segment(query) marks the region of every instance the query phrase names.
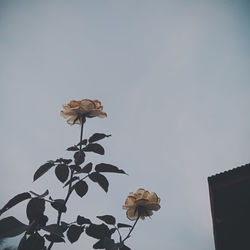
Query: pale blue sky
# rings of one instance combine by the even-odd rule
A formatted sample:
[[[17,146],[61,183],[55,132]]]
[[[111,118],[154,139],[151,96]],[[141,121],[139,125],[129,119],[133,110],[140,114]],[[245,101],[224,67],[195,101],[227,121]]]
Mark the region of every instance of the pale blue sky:
[[[74,220],[77,214],[85,215],[93,220],[96,215],[113,214],[122,222],[127,223],[125,212],[121,207],[128,193],[140,187],[156,192],[160,196],[162,208],[150,219],[140,222],[128,243],[134,250],[197,250],[214,250],[212,227],[207,180],[207,176],[250,162],[250,120],[249,116],[250,96],[250,10],[249,1],[194,1],[179,0],[171,1],[104,1],[4,1],[0,2],[0,63],[1,143],[0,207],[17,193],[30,190],[42,193],[48,186],[53,197],[64,197],[59,184],[51,172],[32,185],[32,178],[36,169],[47,160],[66,155],[65,148],[77,142],[80,129],[76,126],[69,127],[59,113],[62,105],[70,100],[88,98],[101,100],[108,115],[108,119],[90,119],[86,124],[85,135],[89,136],[94,132],[105,132],[113,135],[104,142],[106,156],[92,158],[96,163],[105,162],[114,164],[128,172],[129,176],[112,176],[110,183],[110,192],[106,195],[100,188],[93,185],[84,199],[72,196],[72,205],[65,220]],[[94,241],[83,238],[71,246],[59,244],[54,250],[70,250],[90,249]],[[13,215],[26,223],[24,206],[19,205],[4,216]]]

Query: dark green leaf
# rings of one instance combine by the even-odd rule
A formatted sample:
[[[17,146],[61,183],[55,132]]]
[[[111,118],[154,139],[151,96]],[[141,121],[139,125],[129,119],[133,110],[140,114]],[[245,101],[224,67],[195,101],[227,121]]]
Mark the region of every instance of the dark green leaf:
[[[81,197],[82,197],[86,194],[88,190],[88,186],[86,182],[81,180],[77,182],[74,186],[74,188],[77,194]]]
[[[31,222],[36,219],[42,216],[45,210],[45,201],[43,199],[37,198],[32,198],[27,205],[26,211],[27,217],[29,220]]]
[[[14,217],[12,216],[8,217],[7,217],[1,220],[0,221],[0,238],[11,237],[13,237],[23,233],[26,230],[28,226],[22,223]]]
[[[29,191],[30,193],[40,198],[42,198],[46,197],[49,193],[48,188],[44,193],[40,195],[32,191]]]
[[[65,213],[67,210],[65,203],[66,202],[62,199],[58,199],[54,200],[52,203],[51,201],[51,206],[55,209],[60,212]]]
[[[82,149],[86,152],[92,152],[102,155],[104,155],[104,151],[105,152],[103,147],[99,144],[95,143],[91,144],[89,144],[84,148]]]
[[[110,232],[108,227],[104,224],[97,225],[95,224],[90,224],[86,229],[86,234],[90,236],[91,237],[98,239],[102,239],[102,238],[106,237],[110,238]]]
[[[109,183],[105,176],[102,175],[102,174],[95,172],[94,172],[90,174],[89,177],[93,182],[97,182],[104,190],[106,192],[108,192],[108,189]]]
[[[69,164],[73,161],[70,159],[62,159],[62,162],[65,164]]]
[[[123,170],[118,168],[115,166],[110,164],[100,163],[101,164],[97,164],[95,168],[96,172],[108,172],[117,173],[126,174]]]
[[[106,137],[110,137],[112,135],[108,135],[101,133],[96,133],[94,134],[89,138],[89,142],[92,143],[102,139]]]
[[[61,242],[65,242],[65,240],[61,237],[55,234],[51,233],[50,235],[46,234],[44,236],[48,241],[53,242],[60,243]]]
[[[78,151],[80,149],[76,146],[74,146],[67,148],[67,151]]]
[[[70,165],[70,167],[69,165],[70,169],[75,170],[73,171],[80,172],[81,171],[81,167],[78,165]]]
[[[18,250],[42,250],[44,249],[44,245],[45,241],[44,238],[37,233],[35,233],[28,238],[24,240],[22,240],[22,245],[19,245]]]
[[[49,224],[51,225],[46,225],[48,226],[43,227],[43,230],[47,231],[47,232],[55,234],[61,237],[64,237],[63,233],[64,231],[62,227],[63,226],[60,226],[56,224]]]
[[[124,228],[133,227],[131,225],[120,223],[118,223],[117,226],[119,228]]]
[[[114,217],[111,215],[106,215],[102,216],[95,216],[106,223],[110,225],[115,225],[116,221],[115,217]]]
[[[50,162],[49,162],[39,167],[39,168],[35,173],[33,179],[33,181],[35,181],[44,174],[52,167],[54,166],[54,163]]]
[[[104,245],[104,240],[102,239],[100,240],[93,245],[93,248],[96,249],[104,249],[105,248]]]
[[[61,228],[63,229],[63,233],[64,232],[68,229],[70,224],[67,223],[63,221],[61,221]]]
[[[23,248],[27,238],[26,234],[24,234],[24,235],[20,241],[18,246],[17,250],[23,250]]]
[[[85,158],[85,153],[82,151],[77,151],[74,155],[75,164],[78,165],[80,165],[84,162]]]
[[[69,169],[67,165],[63,164],[59,164],[55,169],[55,173],[59,181],[61,181],[63,183],[68,179],[69,173]]]
[[[75,176],[67,182],[65,183],[64,187],[65,187],[71,183],[75,182],[74,181],[79,179],[80,178]]]
[[[130,248],[125,245],[123,245],[123,246],[118,249],[120,250],[132,250]]]
[[[115,228],[111,228],[110,231],[111,236],[117,229]]]
[[[81,145],[86,145],[87,144],[87,140],[85,139],[81,141],[81,142],[77,144],[78,146]]]
[[[87,218],[80,216],[78,216],[77,219],[77,224],[81,225],[86,224],[91,224],[91,221]]]
[[[12,207],[21,202],[27,199],[31,198],[31,196],[28,192],[24,192],[24,193],[19,194],[14,197],[10,200],[8,202],[0,211],[0,215]]]
[[[71,225],[68,230],[67,233],[68,240],[72,243],[78,240],[80,236],[83,231],[83,230],[84,229],[79,226],[75,225]]]
[[[36,219],[37,224],[41,227],[44,227],[46,224],[48,220],[48,217],[46,215],[42,215]]]
[[[119,248],[115,248],[115,244],[114,240],[106,237],[103,239],[105,249],[110,250],[115,250]]]
[[[87,173],[91,172],[92,168],[92,164],[93,166],[92,162],[90,162],[82,168],[79,172],[80,173]]]

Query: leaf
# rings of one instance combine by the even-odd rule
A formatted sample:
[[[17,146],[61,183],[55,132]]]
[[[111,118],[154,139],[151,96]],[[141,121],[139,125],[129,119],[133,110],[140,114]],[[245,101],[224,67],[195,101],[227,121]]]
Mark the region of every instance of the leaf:
[[[87,173],[91,172],[93,164],[91,163],[93,162],[90,162],[82,168],[79,172],[80,173]]]
[[[71,183],[75,182],[74,181],[79,179],[80,178],[75,176],[67,182],[65,184],[63,187],[65,187]]]
[[[102,139],[106,137],[110,137],[112,135],[108,135],[101,133],[96,133],[94,134],[89,138],[89,142],[92,143]]]
[[[106,192],[108,192],[108,189],[109,183],[105,176],[99,173],[95,172],[94,172],[90,174],[89,177],[93,182],[97,182],[104,190]]]
[[[67,148],[67,151],[78,151],[80,149],[76,146],[74,146]]]
[[[111,228],[110,231],[111,236],[117,229],[115,228]]]
[[[101,164],[97,164],[95,168],[96,172],[110,172],[115,173],[126,174],[124,170],[123,172],[123,170],[118,168],[115,166],[110,164],[100,163]]]
[[[130,248],[125,245],[123,245],[123,246],[118,249],[120,250],[132,250]]]
[[[120,223],[118,223],[117,226],[119,228],[124,228],[133,227],[131,225]]]
[[[28,226],[22,223],[14,217],[12,216],[8,217],[7,217],[1,220],[0,221],[0,238],[11,237],[13,237],[21,234],[26,230]]]
[[[65,201],[62,199],[58,199],[54,200],[52,203],[51,201],[51,206],[58,211],[64,213],[67,211],[67,206],[66,208]]]
[[[48,231],[46,232],[52,233],[61,237],[64,237],[63,233],[64,231],[62,227],[63,226],[60,226],[56,224],[52,224],[48,225],[44,227],[43,226],[43,230]]]
[[[67,233],[68,240],[72,243],[78,240],[80,236],[83,231],[83,230],[84,229],[79,226],[75,225],[71,225],[68,230]]]
[[[31,198],[31,195],[27,192],[25,192],[17,195],[7,202],[7,203],[0,211],[0,215],[12,207],[21,202],[27,199]]]
[[[73,171],[80,172],[81,171],[81,167],[78,165],[70,165],[70,167],[69,165],[70,169],[75,170]]]
[[[70,159],[63,159],[61,158],[63,163],[65,164],[69,164],[73,161]]]
[[[110,225],[115,225],[116,221],[115,217],[114,217],[111,215],[106,215],[102,216],[96,216],[97,218],[101,220]]]
[[[81,198],[86,194],[88,190],[88,186],[86,182],[81,180],[75,184],[74,187],[74,188],[76,192]]]
[[[60,158],[55,161],[57,163],[61,163],[68,164],[72,162],[72,161],[73,160],[69,159]],[[52,162],[53,162],[53,161],[52,160]]]
[[[110,233],[109,229],[106,225],[102,223],[103,224],[98,225],[94,224],[90,224],[86,229],[86,231],[85,229],[87,235],[94,238],[98,239],[102,239],[102,238],[106,237],[110,238]]]
[[[61,237],[55,234],[51,233],[50,235],[46,234],[44,236],[48,241],[53,242],[60,243],[61,242],[65,242],[65,240]]]
[[[24,235],[20,241],[18,246],[17,250],[22,250],[24,245],[26,241],[27,236],[26,235],[25,233]]]
[[[115,248],[115,244],[114,240],[106,237],[103,239],[105,249],[112,250],[116,250],[117,249],[118,250],[118,248]]]
[[[85,153],[82,151],[77,151],[74,155],[75,163],[76,165],[80,165],[84,162],[85,158]]]
[[[68,179],[69,173],[69,169],[67,165],[63,164],[59,164],[55,169],[55,173],[59,181],[61,181],[63,183]]]
[[[104,155],[104,151],[105,152],[103,147],[99,144],[95,143],[91,144],[89,144],[84,148],[82,149],[86,152],[92,152],[102,155]]]
[[[46,224],[48,220],[48,217],[45,215],[41,215],[43,216],[38,217],[36,221],[37,223],[40,227],[44,227]]]
[[[37,233],[36,233],[27,238],[28,239],[23,238],[22,240],[22,244],[19,245],[18,250],[43,250],[44,248],[45,241],[44,238]]]
[[[86,224],[92,224],[91,221],[87,218],[80,216],[78,216],[77,219],[77,224],[81,225]]]
[[[44,174],[52,167],[54,166],[54,163],[50,162],[48,162],[43,165],[39,167],[39,168],[35,173],[33,179],[33,181],[35,181]]]
[[[98,241],[93,245],[94,250],[95,249],[104,249],[105,248],[104,245],[104,240],[102,239]]]
[[[69,227],[71,225],[63,221],[61,221],[61,227],[64,233]]]
[[[40,198],[42,198],[46,197],[49,193],[48,188],[44,193],[40,195],[32,191],[29,191],[30,193]]]
[[[26,211],[27,217],[29,220],[31,222],[36,219],[42,216],[45,210],[45,200],[38,198],[32,198],[27,205]]]
[[[48,217],[45,215],[41,215],[37,217],[31,222],[30,220],[30,223],[27,229],[26,230],[26,234],[33,234],[39,227],[39,229],[45,226],[48,220]]]
[[[86,145],[87,144],[87,140],[85,139],[83,140],[77,144],[78,146],[81,145]]]

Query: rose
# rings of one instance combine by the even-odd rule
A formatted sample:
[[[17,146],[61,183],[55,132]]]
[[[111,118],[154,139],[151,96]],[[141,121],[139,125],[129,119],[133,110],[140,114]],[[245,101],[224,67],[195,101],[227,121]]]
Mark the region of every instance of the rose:
[[[71,100],[68,104],[62,106],[65,109],[60,112],[61,114],[64,118],[68,118],[67,123],[71,125],[76,124],[80,124],[80,117],[87,117],[89,118],[98,117],[102,118],[107,116],[106,112],[101,111],[103,110],[103,106],[102,106],[100,101],[98,100],[94,100],[84,99],[80,101]]]
[[[125,205],[122,208],[127,210],[126,214],[129,220],[135,220],[139,217],[138,216],[142,219],[145,219],[145,217],[153,215],[153,210],[157,212],[160,208],[160,198],[153,192],[149,192],[144,189],[141,188],[136,191],[136,193],[130,192],[129,195],[125,201]]]

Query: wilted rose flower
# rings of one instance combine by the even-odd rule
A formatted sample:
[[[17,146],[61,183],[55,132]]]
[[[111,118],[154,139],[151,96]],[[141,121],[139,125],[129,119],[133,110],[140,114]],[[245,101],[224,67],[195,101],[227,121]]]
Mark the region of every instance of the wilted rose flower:
[[[123,209],[126,209],[127,211],[126,213],[129,220],[136,220],[139,215],[141,219],[145,219],[145,217],[150,216],[152,216],[153,212],[151,211],[156,211],[160,209],[160,198],[153,192],[149,192],[144,189],[141,188],[136,191],[136,193],[130,192],[128,197],[127,198],[123,207]]]
[[[103,106],[102,106],[100,101],[98,100],[94,100],[84,99],[80,101],[77,101],[73,100],[68,103],[69,104],[63,105],[64,110],[61,111],[61,115],[65,118],[68,118],[67,123],[71,125],[76,124],[80,124],[80,117],[82,116],[90,118],[97,117],[98,117],[102,118],[107,116],[106,112],[101,111],[103,110]]]

